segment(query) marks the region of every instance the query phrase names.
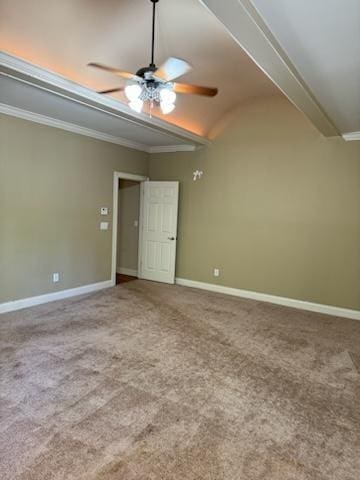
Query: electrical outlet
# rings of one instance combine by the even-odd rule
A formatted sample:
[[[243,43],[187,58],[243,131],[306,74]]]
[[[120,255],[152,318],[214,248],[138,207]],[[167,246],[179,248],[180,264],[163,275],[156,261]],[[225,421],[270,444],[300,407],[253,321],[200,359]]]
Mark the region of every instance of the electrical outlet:
[[[108,230],[109,223],[107,222],[101,222],[100,225],[100,230]]]
[[[108,207],[101,207],[100,212],[101,215],[108,215]]]
[[[55,283],[59,282],[60,278],[59,273],[53,273],[52,277],[53,281],[53,283]]]
[[[218,268],[214,268],[213,273],[213,274],[215,277],[219,277],[220,275],[220,270]]]

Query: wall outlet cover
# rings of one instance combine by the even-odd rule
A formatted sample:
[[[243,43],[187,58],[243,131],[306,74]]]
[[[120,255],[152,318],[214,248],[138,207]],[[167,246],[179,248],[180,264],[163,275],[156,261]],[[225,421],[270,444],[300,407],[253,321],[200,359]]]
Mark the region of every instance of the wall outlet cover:
[[[108,215],[108,207],[101,207],[100,211],[101,215]]]
[[[100,225],[100,230],[108,230],[109,222],[101,222]]]
[[[219,277],[220,273],[220,270],[218,268],[214,268],[213,273],[213,274],[215,277]]]
[[[53,273],[52,277],[53,281],[53,283],[55,283],[59,282],[60,277],[59,274],[60,273]]]

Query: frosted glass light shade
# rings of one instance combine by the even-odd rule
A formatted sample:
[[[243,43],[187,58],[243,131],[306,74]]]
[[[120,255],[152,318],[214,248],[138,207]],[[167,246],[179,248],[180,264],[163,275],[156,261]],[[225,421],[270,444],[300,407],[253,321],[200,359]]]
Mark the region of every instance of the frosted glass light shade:
[[[174,103],[176,99],[176,93],[173,91],[166,88],[163,88],[160,92],[160,98],[161,102],[163,102],[167,104],[174,104]]]
[[[160,104],[161,109],[163,114],[167,114],[171,113],[174,109],[175,107],[174,103],[169,103],[161,101]]]
[[[130,108],[139,113],[142,111],[143,105],[143,101],[137,98],[129,102],[129,104]]]
[[[138,99],[140,95],[142,90],[140,86],[136,84],[132,85],[129,85],[125,87],[125,93],[130,102],[134,101]]]

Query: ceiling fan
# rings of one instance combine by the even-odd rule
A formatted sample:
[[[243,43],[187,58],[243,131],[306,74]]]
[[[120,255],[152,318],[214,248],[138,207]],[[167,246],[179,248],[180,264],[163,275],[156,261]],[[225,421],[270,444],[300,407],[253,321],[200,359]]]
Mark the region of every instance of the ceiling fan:
[[[156,3],[160,0],[149,0],[153,3],[152,24],[151,61],[148,67],[140,68],[135,74],[97,63],[89,63],[88,66],[94,67],[110,72],[127,80],[129,84],[124,87],[120,87],[99,91],[98,94],[108,94],[121,91],[124,91],[129,101],[129,106],[137,112],[141,112],[145,101],[150,102],[150,109],[155,105],[159,105],[163,114],[167,114],[173,111],[175,107],[176,94],[196,94],[211,97],[215,96],[218,92],[218,88],[213,88],[173,82],[173,81],[191,70],[192,66],[184,60],[173,57],[168,58],[159,68],[154,64],[155,22]]]

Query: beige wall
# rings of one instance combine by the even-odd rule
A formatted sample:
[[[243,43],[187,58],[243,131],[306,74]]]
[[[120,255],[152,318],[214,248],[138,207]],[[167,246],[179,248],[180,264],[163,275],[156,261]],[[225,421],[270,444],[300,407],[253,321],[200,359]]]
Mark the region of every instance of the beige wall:
[[[100,206],[112,207],[113,171],[121,171],[147,175],[147,154],[108,143],[8,116],[0,115],[0,303],[110,279],[111,261],[111,231],[99,231],[99,223],[106,217],[101,217],[99,212]],[[62,280],[57,284],[52,284],[51,272],[59,272]],[[111,224],[112,212],[108,218]]]
[[[218,126],[213,146],[194,152],[151,155],[149,168],[152,180],[180,180],[180,195],[177,276],[195,280],[349,308],[360,309],[360,142],[345,142],[340,138],[324,139],[301,114],[280,96],[250,101],[242,105]],[[99,231],[100,206],[112,207],[112,183],[115,170],[147,175],[148,154],[0,114],[0,303],[110,279],[111,253],[111,231]],[[196,169],[204,170],[203,180],[192,182],[192,172]],[[52,272],[60,272],[61,282],[53,285],[51,277]],[[211,274],[214,267],[220,268],[221,276],[217,279]]]
[[[344,142],[341,138],[326,139],[287,101],[278,96],[250,101],[240,106],[221,126],[224,130],[219,133],[212,146],[196,152],[190,152],[151,155],[149,171],[152,180],[180,180],[179,230],[178,239],[177,276],[189,279],[298,299],[356,309],[360,309],[360,142]],[[196,169],[204,170],[203,180],[192,182],[192,172]],[[221,276],[217,279],[211,274],[214,267],[220,268]]]
[[[134,270],[138,270],[138,243],[139,229],[134,225],[134,221],[139,220],[140,198],[140,183],[127,180],[120,180],[119,185],[119,199],[118,222],[117,260],[117,269],[124,268]]]

